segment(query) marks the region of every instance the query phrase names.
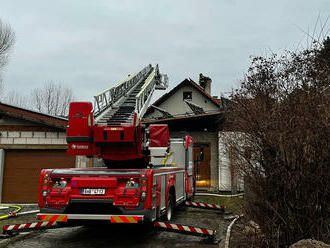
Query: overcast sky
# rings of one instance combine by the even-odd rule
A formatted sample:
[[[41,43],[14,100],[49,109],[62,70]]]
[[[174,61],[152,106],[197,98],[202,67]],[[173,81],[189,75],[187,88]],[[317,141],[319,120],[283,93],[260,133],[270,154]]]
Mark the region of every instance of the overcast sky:
[[[323,23],[330,14],[330,0],[278,0],[274,1],[258,0],[131,0],[77,1],[62,0],[50,1],[40,0],[36,1],[0,0],[0,17],[4,22],[9,23],[16,34],[16,43],[9,62],[3,73],[3,77],[6,91],[16,90],[25,95],[33,88],[39,87],[51,80],[62,83],[72,88],[77,100],[91,100],[94,95],[124,78],[127,74],[142,69],[145,65],[158,63],[162,73],[168,74],[171,88],[190,76],[197,83],[199,72],[212,78],[212,95],[230,91],[247,70],[251,55],[264,55],[272,51],[281,53],[286,49],[295,49],[299,43],[306,47],[306,35],[300,29],[312,32],[319,14]]]

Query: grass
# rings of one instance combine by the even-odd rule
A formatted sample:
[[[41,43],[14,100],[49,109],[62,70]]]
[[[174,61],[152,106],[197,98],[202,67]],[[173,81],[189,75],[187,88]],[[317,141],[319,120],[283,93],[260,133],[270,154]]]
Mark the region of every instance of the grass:
[[[244,199],[239,197],[227,197],[207,196],[195,196],[195,201],[198,201],[213,204],[223,205],[225,207],[226,211],[227,212],[231,212],[237,214],[241,214],[243,206]]]

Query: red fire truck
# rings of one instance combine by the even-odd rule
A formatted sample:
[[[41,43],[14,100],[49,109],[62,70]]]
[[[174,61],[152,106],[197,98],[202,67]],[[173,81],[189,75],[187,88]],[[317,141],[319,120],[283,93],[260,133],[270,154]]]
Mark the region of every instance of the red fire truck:
[[[150,125],[146,128],[141,121],[155,89],[166,89],[168,84],[167,76],[159,73],[159,67],[148,65],[140,71],[130,75],[124,80],[95,96],[94,107],[88,102],[71,102],[69,112],[69,124],[67,130],[68,155],[94,157],[102,158],[104,162],[104,167],[61,169],[45,169],[40,172],[39,202],[40,212],[37,216],[42,221],[66,222],[70,223],[102,220],[114,223],[133,223],[152,222],[161,217],[171,220],[174,207],[193,197],[195,189],[195,184],[192,151],[193,139],[189,135],[181,138],[170,139],[168,125]]]

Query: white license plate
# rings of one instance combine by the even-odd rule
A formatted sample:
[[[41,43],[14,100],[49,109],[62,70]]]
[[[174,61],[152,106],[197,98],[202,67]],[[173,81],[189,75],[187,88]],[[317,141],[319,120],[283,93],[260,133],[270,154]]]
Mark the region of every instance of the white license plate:
[[[82,188],[81,194],[84,195],[104,195],[105,193],[105,189],[99,188],[84,188],[83,190]]]

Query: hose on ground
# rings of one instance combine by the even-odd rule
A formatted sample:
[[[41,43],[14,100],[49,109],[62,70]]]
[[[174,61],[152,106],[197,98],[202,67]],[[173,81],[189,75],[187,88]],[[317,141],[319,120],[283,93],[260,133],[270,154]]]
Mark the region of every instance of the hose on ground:
[[[6,215],[0,216],[0,220],[6,219],[11,217],[16,216],[16,215],[22,208],[19,206],[8,204],[0,204],[0,208],[2,205],[2,207],[17,208],[12,212],[10,212],[10,213]]]
[[[244,215],[236,215],[235,218],[230,224],[227,229],[227,231],[225,241],[225,248],[229,248],[229,246],[231,231],[232,227],[237,220]]]

